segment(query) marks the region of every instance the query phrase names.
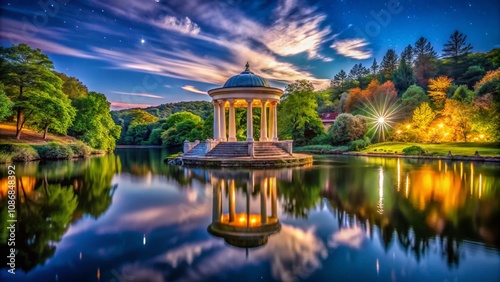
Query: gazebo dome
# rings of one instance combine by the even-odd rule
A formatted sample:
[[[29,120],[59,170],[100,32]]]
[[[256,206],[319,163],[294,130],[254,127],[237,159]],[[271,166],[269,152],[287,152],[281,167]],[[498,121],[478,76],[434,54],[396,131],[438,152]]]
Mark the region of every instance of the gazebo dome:
[[[249,63],[247,62],[245,70],[239,74],[232,77],[228,79],[225,83],[222,88],[241,87],[270,87],[269,82],[265,79],[255,74],[249,70]]]

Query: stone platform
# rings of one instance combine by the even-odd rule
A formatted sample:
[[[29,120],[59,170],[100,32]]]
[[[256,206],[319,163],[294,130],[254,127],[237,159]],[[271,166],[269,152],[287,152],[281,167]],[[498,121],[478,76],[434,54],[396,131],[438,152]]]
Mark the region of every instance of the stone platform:
[[[312,155],[298,154],[291,154],[293,155],[262,157],[222,157],[200,156],[183,156],[179,157],[180,164],[190,166],[201,166],[224,167],[285,167],[300,166],[310,164],[314,161]]]

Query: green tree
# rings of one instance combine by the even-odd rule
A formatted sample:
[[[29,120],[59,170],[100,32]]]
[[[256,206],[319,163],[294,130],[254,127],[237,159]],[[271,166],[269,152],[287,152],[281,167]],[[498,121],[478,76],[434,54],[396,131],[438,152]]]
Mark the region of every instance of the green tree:
[[[452,99],[460,101],[469,103],[473,100],[474,96],[474,92],[469,90],[467,86],[468,85],[460,85],[455,91],[452,97]]]
[[[20,140],[23,127],[34,112],[44,111],[43,107],[41,108],[32,106],[31,103],[36,101],[40,95],[47,94],[40,90],[50,88],[51,84],[60,84],[61,80],[52,72],[53,64],[47,55],[43,54],[40,49],[33,49],[26,44],[19,44],[8,48],[0,47],[0,78],[9,91],[8,95],[14,104],[14,109],[16,112],[17,125],[16,126],[16,139]]]
[[[329,128],[328,133],[331,137],[334,144],[345,144],[352,141],[362,138],[366,131],[367,130],[366,121],[363,117],[358,115],[354,116],[348,113],[344,113],[337,116],[333,125]]]
[[[203,121],[200,117],[189,112],[180,112],[173,114],[168,118],[167,118],[165,123],[167,130],[162,133],[161,137],[164,146],[171,148],[177,148],[183,145],[185,140],[192,141],[199,140],[203,140]]]
[[[4,89],[4,87],[2,83],[0,83],[0,121],[7,117],[11,114],[11,111],[13,104],[10,100],[6,95]]]
[[[413,47],[410,45],[408,45],[403,51],[401,54],[400,59],[400,64],[403,60],[406,64],[406,65],[411,67],[413,63],[413,55],[414,57],[413,51]]]
[[[466,43],[467,36],[460,32],[455,30],[453,34],[451,35],[449,40],[444,44],[443,55],[444,58],[452,59],[456,65],[463,57],[467,56],[473,48],[471,44]]]
[[[393,76],[393,81],[396,89],[398,93],[398,95],[402,95],[401,94],[408,89],[408,87],[416,82],[415,76],[411,67],[407,64],[406,59],[402,58],[398,67],[394,73]]]
[[[474,66],[470,66],[465,73],[461,76],[461,80],[465,83],[466,83],[469,89],[472,89],[477,82],[481,80],[481,79],[486,73],[486,71],[481,66],[475,65]]]
[[[392,79],[393,74],[395,71],[398,65],[398,57],[393,49],[389,49],[384,56],[381,65],[381,73],[383,77],[384,81],[386,81]]]
[[[279,125],[279,131],[280,139],[287,139],[292,138],[295,142],[296,145],[308,144],[310,140],[319,135],[324,133],[324,128],[316,110],[317,108],[317,104],[312,83],[306,80],[297,80],[297,81],[287,86],[281,102],[278,107]]]
[[[69,77],[65,74],[56,72],[54,73],[63,81],[62,90],[64,94],[65,94],[72,100],[76,99],[81,98],[88,94],[88,88],[78,79],[74,77]]]
[[[73,105],[78,110],[73,125],[70,127],[69,134],[85,142],[92,147],[106,151],[112,151],[116,146],[116,140],[119,139],[121,127],[115,124],[110,113],[110,104],[106,99],[105,95],[97,92],[89,92],[88,95],[73,101]]]
[[[424,102],[429,102],[429,99],[424,90],[419,86],[415,85],[411,85],[403,94],[401,98],[402,107],[406,110],[403,111],[411,114],[418,106]]]
[[[374,58],[373,62],[370,68],[371,71],[374,76],[376,76],[378,73],[380,67],[377,62],[375,58]]]

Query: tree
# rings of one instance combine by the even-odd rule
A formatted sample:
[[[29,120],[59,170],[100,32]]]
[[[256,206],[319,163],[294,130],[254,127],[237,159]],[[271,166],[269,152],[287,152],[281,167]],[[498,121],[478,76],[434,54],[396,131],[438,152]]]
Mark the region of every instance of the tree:
[[[416,85],[412,85],[402,94],[401,99],[403,109],[404,107],[404,112],[411,113],[421,104],[424,102],[429,102],[429,99],[424,90],[420,87]]]
[[[475,110],[473,109],[473,105],[456,100],[451,99],[447,99],[444,106],[443,115],[446,125],[453,130],[452,133],[453,139],[456,141],[460,141],[467,142],[469,136],[472,132],[472,121]]]
[[[358,87],[349,90],[349,95],[345,103],[345,104],[344,108],[346,112],[351,112],[362,105],[363,102],[368,100],[369,92]]]
[[[88,95],[73,101],[73,106],[76,108],[77,112],[73,125],[70,127],[69,134],[85,142],[92,147],[96,149],[100,149],[106,151],[112,151],[116,146],[116,141],[120,135],[121,127],[114,122],[110,113],[110,104],[106,99],[105,95],[97,92],[89,92]]]
[[[413,47],[410,45],[408,45],[403,51],[401,54],[400,59],[400,63],[404,61],[406,64],[406,65],[411,67],[413,63]]]
[[[393,49],[389,49],[383,58],[381,65],[381,73],[384,79],[384,80],[388,80],[392,79],[392,76],[398,65],[398,57]]]
[[[40,49],[34,50],[26,44],[19,44],[8,48],[0,47],[0,78],[7,88],[12,90],[8,95],[14,103],[14,109],[16,112],[17,123],[16,128],[16,139],[20,140],[23,127],[31,114],[35,112],[43,111],[43,108],[37,108],[30,106],[30,102],[36,101],[41,94],[41,90],[49,88],[51,84],[60,84],[61,80],[52,72],[53,64],[50,60],[47,55],[43,54]],[[29,108],[28,116],[24,115]]]
[[[433,121],[436,115],[427,102],[423,102],[421,105],[414,110],[412,118],[412,123],[415,128],[421,131],[426,131],[431,122]]]
[[[62,88],[62,92],[65,94],[72,100],[80,98],[88,94],[88,88],[81,82],[76,78],[74,77],[69,77],[66,75],[62,73],[55,72],[56,75],[61,79],[63,83]]]
[[[391,81],[386,81],[386,82],[379,86],[375,89],[373,91],[373,99],[380,102],[385,101],[395,101],[397,98],[398,94],[395,87],[394,83]]]
[[[444,106],[445,101],[447,97],[447,92],[449,88],[451,85],[452,79],[445,76],[440,76],[434,79],[429,79],[429,95],[434,106],[436,110],[442,110]]]
[[[428,84],[428,79],[434,76],[436,72],[436,68],[437,54],[432,46],[428,40],[421,36],[416,42],[413,49],[414,61],[415,76],[417,81],[417,85],[426,88]]]
[[[483,67],[476,65],[474,65],[469,67],[465,73],[461,76],[461,81],[462,81],[467,84],[468,88],[472,89],[477,82],[481,80],[481,79],[486,73],[486,72]]]
[[[329,128],[328,133],[332,138],[334,144],[343,144],[362,138],[366,131],[366,121],[363,117],[358,115],[356,116],[346,113],[344,113],[337,116],[333,125]]]
[[[459,61],[461,59],[469,54],[472,49],[472,45],[466,43],[467,36],[460,32],[456,30],[451,36],[447,43],[444,44],[443,54],[443,58],[452,59],[456,65]]]
[[[355,80],[359,82],[360,85],[362,82],[362,78],[369,74],[369,70],[364,67],[360,62],[359,64],[355,64],[351,70],[350,71],[348,77],[351,80]]]
[[[2,83],[0,83],[0,121],[11,114],[11,111],[13,104],[10,100],[6,95],[4,89],[4,87]]]
[[[374,76],[378,74],[379,68],[380,67],[377,62],[375,58],[374,58],[373,62],[370,68],[372,73]]]
[[[461,102],[465,102],[469,103],[473,100],[474,96],[474,92],[469,90],[467,86],[468,85],[460,85],[455,91],[452,98],[453,99]]]
[[[407,60],[402,58],[398,67],[394,73],[393,75],[393,79],[395,86],[396,89],[399,95],[400,95],[405,91],[409,88],[408,87],[416,82],[416,79],[412,69],[407,63],[406,61]],[[410,44],[409,47],[411,47]]]
[[[297,81],[287,86],[281,102],[278,107],[279,125],[279,133],[281,139],[286,139],[291,137],[297,145],[307,144],[316,136],[324,133],[324,128],[316,110],[317,108],[317,104],[314,93],[314,88],[311,82],[304,80],[297,80]]]
[[[202,140],[203,124],[201,117],[195,115],[189,112],[180,112],[172,115],[166,120],[166,124],[168,128],[161,136],[163,141],[163,145],[170,148],[174,148],[182,146],[185,140],[192,141],[198,140]]]

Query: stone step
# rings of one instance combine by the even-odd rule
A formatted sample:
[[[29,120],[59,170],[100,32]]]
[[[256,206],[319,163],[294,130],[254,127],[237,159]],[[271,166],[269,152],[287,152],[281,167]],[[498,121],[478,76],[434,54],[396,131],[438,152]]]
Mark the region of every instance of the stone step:
[[[221,142],[210,151],[207,155],[208,156],[223,157],[237,157],[248,156],[248,145],[247,143],[237,142]]]

